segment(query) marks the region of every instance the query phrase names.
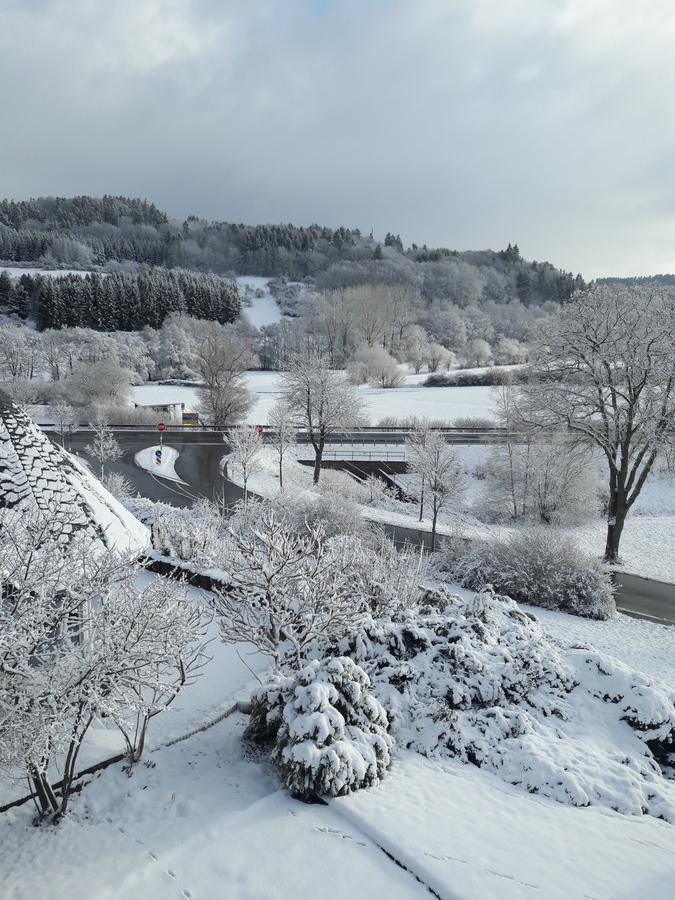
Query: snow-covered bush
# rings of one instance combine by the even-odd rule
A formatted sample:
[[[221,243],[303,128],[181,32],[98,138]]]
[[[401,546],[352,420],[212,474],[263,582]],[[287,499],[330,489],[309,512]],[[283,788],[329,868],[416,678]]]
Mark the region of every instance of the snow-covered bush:
[[[554,529],[541,527],[518,530],[503,538],[476,542],[466,555],[451,564],[451,577],[467,587],[479,590],[488,585],[518,601],[550,609],[556,609],[595,619],[607,619],[615,613],[614,590],[609,576],[604,570],[600,561],[580,548],[573,538]]]
[[[157,550],[165,555],[189,562],[198,567],[209,568],[224,557],[225,526],[221,518],[214,509],[201,508],[197,510],[180,509],[166,506],[162,506],[155,514],[151,525],[153,546]]]
[[[30,779],[42,815],[64,815],[74,782],[78,753],[92,723],[118,727],[122,732],[131,762],[141,756],[149,720],[166,708],[203,663],[203,609],[187,600],[179,586],[159,577],[139,585],[140,568],[133,560],[102,552],[85,530],[67,531],[67,521],[56,517],[28,519],[4,515],[0,521],[0,768],[12,776]],[[58,795],[51,784],[54,771],[60,771],[62,779]]]
[[[648,813],[675,822],[675,786],[665,778],[659,764],[675,746],[675,693],[592,648],[560,645],[546,635],[534,617],[521,611],[514,601],[487,591],[465,600],[442,589],[429,592],[421,608],[365,622],[358,631],[325,648],[323,652],[348,655],[369,674],[373,693],[388,711],[391,733],[398,744],[428,756],[453,757],[492,771],[511,784],[573,806],[600,805],[628,814]]]
[[[272,755],[292,796],[305,800],[323,796],[339,796],[380,782],[390,764],[393,742],[388,733],[388,719],[384,707],[370,694],[370,680],[362,668],[345,656],[320,661],[314,660],[291,677],[278,679],[257,695],[248,735],[275,740]]]

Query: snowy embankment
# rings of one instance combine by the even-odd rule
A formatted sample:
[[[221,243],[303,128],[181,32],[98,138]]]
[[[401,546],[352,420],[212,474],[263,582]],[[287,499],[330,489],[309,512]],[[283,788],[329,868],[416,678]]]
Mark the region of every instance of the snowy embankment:
[[[175,471],[175,463],[179,456],[178,452],[175,448],[164,445],[160,448],[159,444],[139,451],[135,454],[134,461],[136,465],[152,474],[181,484],[186,484],[178,476]],[[157,462],[156,452],[161,449],[162,453],[161,462]]]

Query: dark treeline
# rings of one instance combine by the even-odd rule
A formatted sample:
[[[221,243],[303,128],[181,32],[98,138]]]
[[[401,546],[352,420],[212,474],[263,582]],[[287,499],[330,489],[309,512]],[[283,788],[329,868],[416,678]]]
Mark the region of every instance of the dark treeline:
[[[208,221],[192,216],[181,222],[172,221],[148,201],[106,196],[102,197],[44,198],[26,201],[0,201],[0,259],[10,262],[41,261],[45,266],[102,267],[108,270],[138,264],[212,272],[286,277],[296,280],[314,279],[319,289],[374,283],[406,283],[417,286],[428,301],[447,299],[462,307],[482,300],[503,303],[519,298],[526,305],[565,301],[575,289],[583,286],[582,278],[560,270],[547,262],[530,262],[522,258],[516,244],[501,251],[458,251],[414,245],[405,249],[399,236],[388,232],[382,245],[356,229],[285,225],[249,225]]]
[[[54,278],[25,274],[15,281],[0,271],[0,305],[24,319],[33,318],[39,330],[73,327],[91,328],[102,331],[137,331],[148,325],[157,329],[168,315],[179,312],[203,319],[210,319],[225,323],[234,321],[240,313],[240,300],[236,284],[222,277],[174,269],[155,268],[134,273],[116,273],[105,275],[90,273],[85,276],[67,275]]]

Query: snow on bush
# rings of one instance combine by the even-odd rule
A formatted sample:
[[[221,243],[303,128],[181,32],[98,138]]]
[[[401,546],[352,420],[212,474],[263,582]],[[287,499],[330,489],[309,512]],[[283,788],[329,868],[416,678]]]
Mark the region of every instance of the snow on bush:
[[[675,786],[665,778],[659,764],[673,750],[675,737],[675,694],[612,658],[585,647],[565,647],[547,637],[533,617],[521,611],[515,602],[487,590],[466,601],[442,589],[430,595],[431,604],[416,611],[407,610],[387,619],[370,620],[354,635],[337,643],[329,652],[348,655],[370,675],[373,693],[388,711],[392,734],[399,744],[428,756],[450,756],[486,769],[525,789],[575,806],[602,805],[626,814],[648,813],[675,822]]]
[[[594,619],[607,619],[616,613],[613,589],[609,575],[605,572],[600,561],[582,550],[571,537],[549,528],[540,527],[519,530],[501,539],[477,542],[465,556],[451,565],[452,578],[467,587],[479,590],[488,585],[516,600],[549,609],[557,609]]]
[[[380,782],[390,764],[393,742],[388,733],[388,719],[384,707],[370,694],[370,680],[362,668],[346,657],[336,657],[321,661],[314,660],[291,677],[278,679],[257,695],[248,735],[274,737],[272,756],[291,795],[307,801],[322,796],[339,796]]]

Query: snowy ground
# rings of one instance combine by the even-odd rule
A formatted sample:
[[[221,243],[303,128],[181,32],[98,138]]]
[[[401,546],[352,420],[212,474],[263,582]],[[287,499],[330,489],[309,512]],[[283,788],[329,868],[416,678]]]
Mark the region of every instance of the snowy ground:
[[[465,416],[494,418],[494,404],[491,387],[470,387],[426,388],[419,384],[419,376],[411,375],[402,387],[391,389],[379,389],[361,386],[357,389],[363,401],[365,414],[371,424],[376,425],[387,416],[404,417],[414,415],[446,420],[450,425],[456,418]],[[257,399],[247,418],[250,423],[267,423],[269,416],[269,411],[279,397],[279,372],[251,371],[245,374],[247,386]],[[194,387],[181,387],[148,383],[132,388],[132,400],[141,404],[156,404],[185,403],[187,408],[193,410],[198,406],[198,394]]]
[[[170,711],[153,721],[149,752],[130,778],[117,765],[104,771],[73,798],[70,815],[58,828],[33,828],[28,804],[0,816],[0,872],[3,900],[167,900],[231,900],[266,900],[272,898],[307,900],[330,895],[381,900],[430,897],[426,884],[445,900],[547,898],[671,898],[675,870],[675,827],[652,818],[624,816],[596,808],[577,809],[526,793],[475,767],[399,751],[383,785],[317,807],[294,802],[280,787],[266,759],[247,754],[240,740],[247,717],[237,714],[168,748],[159,746],[211,720],[234,700],[247,697],[255,680],[233,649],[216,641],[210,646],[213,658],[199,682],[181,694]],[[616,656],[637,652],[643,669],[658,677],[663,676],[663,627],[619,619],[612,623],[595,623],[536,610],[546,625],[565,638],[617,641]],[[259,657],[247,656],[247,664],[259,672],[266,664]]]
[[[278,322],[281,318],[281,311],[276,301],[268,289],[269,278],[253,276],[239,276],[236,280],[245,298],[251,298],[248,305],[245,301],[242,307],[242,312],[251,325],[258,328]],[[262,296],[256,296],[259,292]]]
[[[18,278],[22,275],[26,274],[34,276],[37,275],[58,277],[68,275],[76,275],[84,277],[90,270],[53,269],[44,269],[33,267],[23,267],[5,266],[0,263],[0,271],[7,271],[11,278]]]
[[[179,455],[178,451],[172,447],[164,445],[162,448],[162,461],[158,465],[155,453],[160,449],[159,444],[145,449],[135,454],[134,461],[139,467],[148,471],[152,474],[183,484],[185,483],[177,476],[175,469],[175,463]]]

